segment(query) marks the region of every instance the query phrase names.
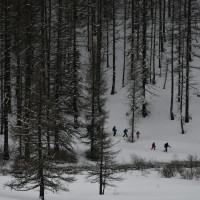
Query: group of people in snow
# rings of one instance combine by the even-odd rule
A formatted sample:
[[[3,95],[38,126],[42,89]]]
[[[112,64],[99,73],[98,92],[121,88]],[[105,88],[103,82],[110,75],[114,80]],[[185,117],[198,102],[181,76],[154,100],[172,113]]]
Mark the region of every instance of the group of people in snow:
[[[164,148],[165,148],[164,152],[167,152],[168,147],[172,148],[170,147],[172,146],[169,146],[168,142],[164,144]],[[124,129],[123,132],[123,137],[126,137],[124,136],[128,137],[128,136],[127,132],[128,134],[128,129]],[[113,136],[116,136],[117,130],[115,126],[114,126],[112,130],[113,132]],[[153,141],[151,150],[155,150],[156,148],[155,141],[154,143]],[[137,139],[139,139],[140,133],[138,130],[136,133]]]
[[[123,137],[126,137],[124,136],[128,137],[128,129],[125,128],[123,131]],[[115,126],[114,126],[112,130],[113,132],[113,136],[116,136],[117,130]],[[137,133],[136,131],[137,139],[139,139],[140,132],[138,130]]]
[[[172,148],[170,147],[172,146],[169,146],[168,142],[164,144],[164,148],[165,148],[164,152],[167,152],[168,147]],[[155,151],[156,145],[155,147],[155,142],[153,142],[152,145],[151,151],[152,150],[154,149]]]
[[[126,137],[124,136],[128,137],[128,129],[125,128],[123,131],[123,137]],[[115,126],[114,126],[112,130],[113,132],[113,136],[116,136],[117,130]],[[138,130],[136,133],[137,139],[139,139],[140,132]]]

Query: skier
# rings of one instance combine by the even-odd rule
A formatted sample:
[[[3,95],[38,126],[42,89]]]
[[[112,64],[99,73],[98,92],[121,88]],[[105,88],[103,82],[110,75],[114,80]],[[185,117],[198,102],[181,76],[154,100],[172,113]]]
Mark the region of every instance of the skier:
[[[154,141],[152,144],[152,146],[151,150],[154,149],[155,151],[155,146],[156,148],[155,143]]]
[[[128,129],[124,129],[123,133],[124,132],[123,138],[124,136],[128,137],[127,133],[128,131]]]
[[[136,132],[137,138],[138,140],[139,138],[140,132],[138,131]]]
[[[167,152],[167,148],[170,147],[170,148],[172,147],[168,145],[170,144],[166,143],[165,142],[164,147],[165,148],[164,152]]]
[[[115,136],[117,131],[116,127],[114,126],[112,130],[113,130],[113,136]]]

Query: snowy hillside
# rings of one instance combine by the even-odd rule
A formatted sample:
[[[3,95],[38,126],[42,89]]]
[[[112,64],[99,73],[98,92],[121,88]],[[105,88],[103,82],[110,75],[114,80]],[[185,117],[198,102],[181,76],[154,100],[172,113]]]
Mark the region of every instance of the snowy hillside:
[[[150,114],[148,117],[144,118],[141,117],[139,121],[136,125],[141,134],[139,139],[134,143],[127,142],[122,136],[125,128],[129,127],[128,122],[126,115],[127,110],[126,101],[127,103],[126,94],[126,89],[124,88],[119,91],[116,95],[109,98],[110,100],[108,103],[108,108],[110,108],[110,117],[108,123],[108,129],[112,131],[112,126],[115,125],[118,131],[115,139],[121,142],[115,146],[121,150],[119,157],[119,162],[128,162],[131,154],[135,154],[140,156],[144,158],[156,161],[169,161],[175,159],[185,159],[189,154],[194,155],[200,156],[200,149],[199,118],[200,109],[199,104],[200,98],[195,95],[192,96],[191,101],[191,115],[192,119],[189,124],[185,124],[186,133],[183,135],[181,134],[180,129],[179,115],[177,110],[175,121],[171,121],[169,117],[169,112],[170,102],[169,89],[162,90],[163,82],[160,78],[154,89],[156,96],[151,96],[151,101],[148,107]],[[164,145],[167,141],[171,147],[172,147],[167,154],[163,152],[164,148]],[[156,142],[156,151],[150,150],[152,142]]]
[[[200,89],[200,70],[193,70],[193,80],[194,88],[191,87],[190,102],[190,113],[191,119],[188,124],[184,124],[185,134],[181,134],[180,115],[176,99],[174,106],[175,120],[170,120],[170,90],[171,84],[169,75],[167,79],[166,88],[163,90],[164,78],[164,74],[161,78],[157,75],[156,79],[156,86],[146,87],[152,92],[147,94],[149,103],[147,109],[151,112],[145,119],[141,116],[139,120],[136,124],[136,128],[141,134],[138,141],[135,134],[135,143],[128,142],[123,137],[123,130],[130,127],[126,114],[128,111],[127,87],[121,87],[123,53],[118,50],[117,59],[117,87],[115,96],[109,95],[107,106],[109,113],[109,117],[107,127],[107,131],[112,131],[112,127],[115,125],[118,131],[116,136],[114,139],[119,142],[116,146],[116,148],[121,150],[118,157],[118,161],[121,162],[129,163],[130,159],[130,155],[135,154],[148,160],[157,161],[170,161],[176,159],[184,160],[189,155],[196,155],[200,158],[200,105],[200,99],[199,95]],[[163,152],[165,142],[168,142],[171,148],[167,154]],[[151,145],[154,141],[156,145],[156,151],[151,150]],[[198,59],[193,61],[192,65],[198,66]],[[177,96],[177,86],[175,86],[175,96]],[[108,73],[108,77],[111,77],[111,68]],[[123,49],[118,42],[119,49]],[[163,75],[165,71],[163,68]],[[108,92],[110,94],[110,87]]]

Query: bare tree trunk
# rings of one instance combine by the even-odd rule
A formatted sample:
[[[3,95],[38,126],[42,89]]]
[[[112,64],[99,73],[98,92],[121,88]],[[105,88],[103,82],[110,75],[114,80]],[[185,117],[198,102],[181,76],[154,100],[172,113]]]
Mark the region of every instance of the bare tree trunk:
[[[50,86],[51,70],[51,34],[52,36],[51,32],[52,10],[52,4],[51,0],[48,0],[48,11],[47,15],[48,19],[46,20],[47,22],[48,29],[46,29],[46,33],[47,47],[47,97],[49,101],[50,99]],[[50,155],[50,131],[48,127],[47,129],[47,141],[48,155]],[[50,108],[48,105],[47,110],[47,120],[50,121]]]
[[[1,123],[0,134],[3,135],[4,133],[4,119],[3,121],[4,117],[4,77],[3,79],[4,75],[4,68],[3,63],[4,61],[3,58],[0,64],[1,69],[0,69],[1,71],[0,72],[1,88]]]
[[[143,74],[142,73],[143,77],[142,85],[143,91],[143,96],[142,113],[143,117],[146,117],[147,115],[146,104],[145,100],[146,90],[145,85],[146,87],[147,77],[146,60],[146,39],[147,33],[146,35],[147,27],[147,16],[146,12],[147,14],[146,3],[147,3],[146,0],[143,0],[143,35],[142,40],[143,42],[142,58]]]
[[[11,105],[10,82],[10,67],[11,63],[10,56],[10,46],[11,48],[10,34],[9,29],[10,31],[10,7],[9,0],[5,0],[5,37],[4,35],[5,43],[5,50],[4,69],[4,95],[5,93],[4,100],[4,142],[3,159],[5,160],[9,160],[9,153],[8,134],[8,117],[9,113],[11,110]]]
[[[156,48],[156,30],[157,24],[156,26],[157,19],[156,21],[157,15],[157,5],[155,2],[154,9],[155,9],[154,14],[154,29],[153,44],[153,73],[152,84],[155,84],[156,83],[155,78],[155,62]]]
[[[151,39],[150,46],[151,44],[150,51],[150,60],[149,69],[150,73],[149,78],[150,84],[152,81],[152,64],[153,50],[153,36],[154,28],[153,30],[154,25],[153,27],[154,23],[153,14],[154,2],[151,0]]]
[[[126,68],[126,22],[127,18],[126,20],[127,16],[126,18],[127,12],[127,0],[124,0],[124,57],[123,68],[122,83],[122,88],[124,85],[125,74]]]
[[[186,89],[185,93],[186,91],[185,107],[185,122],[188,123],[189,121],[189,90],[190,70],[189,62],[190,60],[190,54],[191,38],[191,0],[188,0],[188,11],[187,18],[188,16],[187,23],[187,42],[186,51],[187,49],[186,56]]]
[[[166,0],[163,0],[163,29],[162,27],[163,33],[163,41],[166,42],[166,38],[165,27],[166,13]]]
[[[88,38],[87,44],[87,48],[89,52],[90,50],[90,0],[88,0],[87,3],[88,4],[87,9],[87,40]]]
[[[137,33],[137,40],[136,49],[137,59],[139,59],[139,51],[140,53],[139,46],[140,32],[140,22],[139,17],[140,19],[139,15],[139,11],[140,13],[139,8],[139,0],[136,0],[136,23],[137,27],[136,25]]]
[[[99,181],[99,194],[102,195],[104,194],[103,185],[103,159],[104,155],[103,148],[103,141],[104,143],[103,138],[104,137],[103,134],[104,134],[103,131],[104,130],[100,131],[100,135],[101,133],[100,138],[101,136],[100,141],[100,166]]]
[[[57,36],[57,49],[56,66],[55,84],[55,96],[56,106],[59,106],[59,102],[61,86],[61,56],[61,27],[62,23],[61,19],[62,13],[62,0],[59,0],[58,3],[58,19]],[[54,141],[54,152],[57,154],[59,154],[60,149],[59,142],[59,132],[58,128],[59,118],[59,108],[57,108],[56,111],[56,118],[54,123],[55,123]]]
[[[172,30],[171,39],[171,97],[170,110],[170,114],[171,120],[174,120],[173,108],[174,92],[174,68],[173,64],[174,60],[174,0],[172,3],[172,23],[171,21],[172,25],[171,30]]]
[[[73,0],[73,85],[73,103],[74,121],[75,127],[77,127],[78,119],[78,87],[78,72],[77,59],[78,61],[77,54],[77,38],[76,33],[77,9],[77,1],[75,0]]]
[[[159,61],[160,75],[161,77],[161,71],[162,63],[161,65],[162,61],[162,52],[164,52],[163,41],[163,34],[162,27],[163,29],[162,22],[163,24],[162,17],[162,0],[159,0]]]
[[[134,35],[135,23],[134,25],[135,21],[134,17],[135,7],[134,0],[132,0],[131,3],[131,9],[132,7],[131,14],[131,77],[133,77],[134,59]]]
[[[17,33],[15,38],[16,42],[17,63],[17,67],[16,84],[16,89],[17,107],[17,126],[19,130],[19,155],[22,156],[22,130],[21,132],[22,126],[22,91],[22,69],[21,64],[20,47],[19,48],[20,40],[19,38],[20,34],[20,28],[18,25],[17,29]],[[19,12],[18,11],[17,20],[19,22],[21,18],[21,13]],[[20,0],[18,0],[17,9],[20,10],[21,4],[20,5]]]
[[[106,44],[107,52],[106,50],[106,54],[107,60],[106,58],[107,62],[107,67],[108,69],[110,65],[109,64],[109,20],[107,17],[106,22],[106,35],[107,33],[106,40],[107,40]]]
[[[116,29],[115,25],[116,27],[115,20],[115,0],[112,0],[113,6],[113,71],[112,84],[111,95],[114,95],[115,93],[115,84],[116,72],[115,57],[115,41],[116,43],[115,34],[115,27]]]
[[[181,84],[180,99],[180,108],[181,124],[181,131],[183,135],[185,133],[184,129],[183,116],[182,111],[183,113],[183,98],[184,82],[184,42],[183,45],[183,50],[182,55],[181,70]]]
[[[168,0],[168,17],[171,18],[171,0]],[[174,0],[172,0],[172,1],[173,1]]]
[[[168,69],[169,63],[168,65],[168,60],[166,60],[166,67],[165,78],[163,88],[164,90],[166,86],[166,84],[168,73]]]

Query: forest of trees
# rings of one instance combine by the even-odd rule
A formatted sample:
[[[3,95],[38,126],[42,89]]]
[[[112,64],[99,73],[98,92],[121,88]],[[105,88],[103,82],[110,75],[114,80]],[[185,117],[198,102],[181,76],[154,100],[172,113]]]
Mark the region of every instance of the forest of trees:
[[[114,162],[108,155],[108,149],[112,147],[109,137],[104,130],[105,122],[109,112],[105,109],[107,91],[114,96],[116,92],[116,75],[117,71],[116,54],[118,50],[116,46],[120,38],[123,42],[123,73],[121,78],[123,87],[127,87],[130,109],[131,142],[134,142],[135,120],[137,116],[146,117],[149,113],[146,97],[147,85],[156,84],[156,78],[162,76],[166,79],[170,75],[171,85],[171,101],[169,111],[171,120],[174,120],[174,103],[178,102],[180,113],[180,128],[184,135],[184,123],[190,123],[190,94],[191,72],[194,67],[190,62],[196,57],[200,57],[196,51],[199,47],[200,27],[199,29],[200,13],[198,0],[70,0],[0,0],[0,101],[1,105],[0,120],[0,133],[4,138],[2,157],[3,161],[14,159],[12,173],[16,180],[8,185],[12,188],[29,190],[40,187],[40,198],[44,200],[44,191],[65,189],[59,180],[73,182],[73,168],[63,169],[62,163],[76,162],[76,153],[73,148],[76,140],[87,144],[86,157],[100,163],[100,194],[104,194],[103,177],[103,162]],[[106,73],[109,67],[112,71],[112,85],[108,87]],[[10,142],[15,150],[11,152]],[[63,177],[63,171],[70,177]],[[104,154],[104,148],[108,148]],[[105,145],[104,140],[109,142]],[[173,93],[178,90],[178,94]]]

